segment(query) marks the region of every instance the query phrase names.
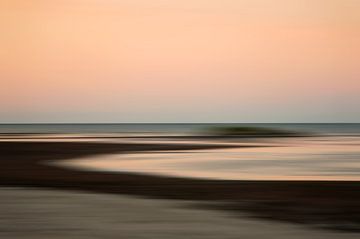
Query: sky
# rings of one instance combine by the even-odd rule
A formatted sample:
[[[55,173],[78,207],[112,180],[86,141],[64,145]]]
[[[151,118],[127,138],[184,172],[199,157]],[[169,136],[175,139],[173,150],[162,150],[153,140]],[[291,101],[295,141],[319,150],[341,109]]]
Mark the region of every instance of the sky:
[[[148,122],[360,122],[360,0],[145,0],[0,0],[0,123],[52,123],[131,122],[135,123]]]

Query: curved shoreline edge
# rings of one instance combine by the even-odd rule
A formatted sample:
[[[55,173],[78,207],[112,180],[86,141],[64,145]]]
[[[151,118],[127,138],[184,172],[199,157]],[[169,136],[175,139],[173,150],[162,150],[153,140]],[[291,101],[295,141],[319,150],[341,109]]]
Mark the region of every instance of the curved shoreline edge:
[[[155,151],[165,151],[225,148],[235,146],[219,145],[151,144],[76,142],[0,142],[0,167],[2,171],[0,175],[0,186],[34,187],[103,193],[122,194],[153,198],[210,201],[221,202],[215,206],[209,203],[209,209],[219,209],[228,211],[234,214],[238,212],[250,214],[248,216],[310,225],[320,227],[345,231],[360,231],[360,182],[306,181],[237,181],[178,178],[130,173],[92,172],[50,166],[41,162],[52,160],[63,160],[103,154]]]

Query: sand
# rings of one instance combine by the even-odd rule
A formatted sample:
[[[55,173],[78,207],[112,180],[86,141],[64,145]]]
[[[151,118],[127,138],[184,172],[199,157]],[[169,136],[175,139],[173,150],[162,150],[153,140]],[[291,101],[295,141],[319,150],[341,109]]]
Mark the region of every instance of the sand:
[[[62,190],[72,193],[84,192],[120,198],[126,196],[143,197],[162,200],[171,200],[197,201],[196,207],[199,211],[206,209],[212,213],[222,213],[229,216],[238,217],[243,217],[244,213],[249,216],[264,219],[265,223],[285,222],[289,224],[296,223],[311,228],[325,228],[350,233],[360,230],[360,182],[349,182],[275,181],[236,181],[176,178],[152,175],[144,175],[132,173],[90,172],[67,168],[51,166],[47,162],[99,155],[118,153],[133,153],[165,150],[166,151],[204,149],[235,146],[218,145],[153,144],[76,142],[0,142],[0,187],[12,187],[50,189]],[[16,220],[22,217],[21,207],[22,203],[14,201],[14,216],[7,214],[1,215],[2,219],[8,221],[12,218]],[[34,204],[42,204],[48,201],[40,199]],[[60,204],[55,201],[59,198],[52,196],[55,205]],[[63,211],[55,207],[54,212]],[[77,219],[68,221],[78,223]],[[31,202],[34,199],[24,200]],[[2,226],[5,231],[6,226]],[[116,205],[110,206],[116,208]],[[44,216],[44,220],[48,217]]]
[[[198,239],[203,238],[212,239],[226,238],[257,239],[340,239],[346,239],[359,238],[358,234],[334,232],[307,228],[302,226],[251,219],[240,217],[233,217],[220,211],[193,209],[192,205],[196,202],[188,201],[147,199],[120,195],[114,195],[70,192],[55,190],[43,190],[32,188],[0,188],[0,238],[13,239],[17,238],[36,239],[61,239],[66,238],[71,239],[110,238],[124,238],[129,239],[152,238],[156,239],[169,238],[175,239],[180,238]]]

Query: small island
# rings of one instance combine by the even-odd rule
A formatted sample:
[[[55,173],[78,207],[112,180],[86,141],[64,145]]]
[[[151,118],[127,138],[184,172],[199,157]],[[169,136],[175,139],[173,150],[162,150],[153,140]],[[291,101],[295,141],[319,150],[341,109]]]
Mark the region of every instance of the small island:
[[[292,131],[280,129],[266,128],[262,127],[238,126],[226,126],[222,127],[213,127],[206,129],[205,133],[208,135],[214,136],[233,137],[296,137],[305,136],[305,134],[303,133]]]

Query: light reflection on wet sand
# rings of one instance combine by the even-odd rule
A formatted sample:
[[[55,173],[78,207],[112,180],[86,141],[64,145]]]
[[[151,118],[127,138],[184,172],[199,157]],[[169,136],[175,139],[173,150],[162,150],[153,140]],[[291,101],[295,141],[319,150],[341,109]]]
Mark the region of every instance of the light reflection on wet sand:
[[[313,138],[300,138],[267,140],[267,145],[272,147],[262,147],[240,148],[189,151],[140,153],[123,155],[115,154],[65,161],[61,162],[61,166],[72,167],[85,170],[106,171],[118,171],[181,177],[203,178],[233,180],[341,180],[360,180],[360,137],[315,137]],[[51,164],[60,164],[55,161]]]

